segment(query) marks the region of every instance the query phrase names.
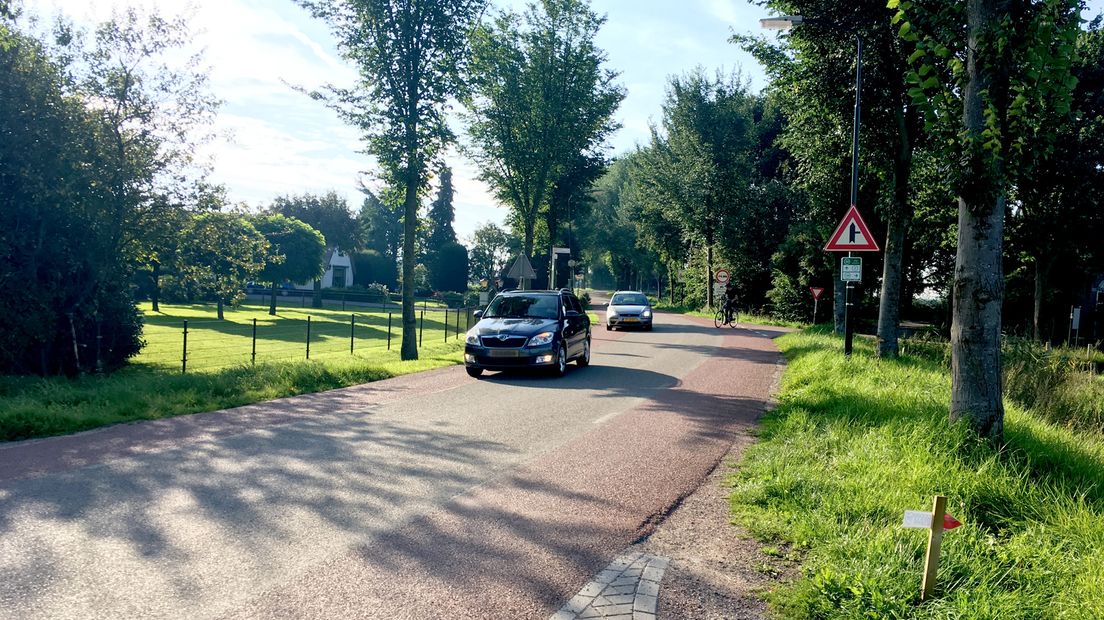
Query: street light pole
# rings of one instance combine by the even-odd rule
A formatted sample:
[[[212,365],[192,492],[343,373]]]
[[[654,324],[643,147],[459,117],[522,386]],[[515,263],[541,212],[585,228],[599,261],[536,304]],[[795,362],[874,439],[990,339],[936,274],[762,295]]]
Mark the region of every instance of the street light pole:
[[[857,50],[856,63],[854,116],[852,148],[852,163],[851,206],[857,206],[858,196],[858,176],[859,140],[861,117],[862,63],[863,42],[860,34],[856,33]],[[853,285],[850,281],[845,283],[844,291],[845,355],[850,355],[853,347],[853,330],[852,293]],[[787,30],[806,22],[810,21],[799,15],[793,16],[779,16],[760,20],[761,28],[777,30]]]
[[[857,206],[858,194],[858,179],[859,139],[861,119],[862,62],[863,43],[861,35],[856,34],[857,47],[856,66],[854,118],[853,129],[852,158],[851,206]],[[845,339],[844,352],[846,356],[851,356],[853,345],[853,327],[852,296],[853,283],[849,280],[845,285],[845,304],[844,308],[845,330]],[[848,256],[852,256],[849,251]]]

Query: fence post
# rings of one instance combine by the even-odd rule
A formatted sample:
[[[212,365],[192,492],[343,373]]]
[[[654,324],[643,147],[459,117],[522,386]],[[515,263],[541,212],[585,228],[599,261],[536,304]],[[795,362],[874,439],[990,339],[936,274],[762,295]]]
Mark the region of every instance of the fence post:
[[[252,324],[252,347],[251,360],[253,365],[255,365],[256,357],[256,346],[257,324],[257,319],[253,317]]]
[[[306,359],[310,360],[310,346],[311,324],[311,317],[309,314],[307,318],[306,341]]]
[[[355,331],[355,313],[350,315],[350,354],[352,355],[354,351]]]
[[[182,366],[182,374],[186,373],[187,353],[188,322],[186,319],[183,322],[183,343]]]
[[[388,319],[387,342],[387,350],[389,351],[391,348],[391,343],[392,321],[392,314],[390,311],[388,314]]]
[[[449,316],[449,310],[446,306],[445,310],[444,325],[444,342],[448,343],[447,342],[448,338],[448,332],[449,322],[448,324]]]
[[[423,337],[424,320],[425,310],[423,309],[420,315],[419,329],[418,338],[418,343],[419,347],[422,347]]]
[[[457,308],[456,325],[456,329],[454,335],[454,339],[458,338],[460,329],[460,322],[462,309]]]

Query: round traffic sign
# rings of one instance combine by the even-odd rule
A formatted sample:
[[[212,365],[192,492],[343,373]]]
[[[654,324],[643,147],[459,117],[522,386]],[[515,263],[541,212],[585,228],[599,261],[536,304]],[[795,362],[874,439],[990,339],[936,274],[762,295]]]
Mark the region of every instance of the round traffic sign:
[[[726,269],[718,269],[715,273],[715,281],[720,284],[727,284],[730,279],[730,272]]]

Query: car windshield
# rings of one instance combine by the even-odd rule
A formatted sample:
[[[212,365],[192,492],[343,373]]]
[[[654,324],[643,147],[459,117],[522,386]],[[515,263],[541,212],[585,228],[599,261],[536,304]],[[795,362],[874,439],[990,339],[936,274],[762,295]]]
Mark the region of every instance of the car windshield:
[[[644,295],[637,293],[631,294],[616,294],[611,301],[611,305],[647,305],[647,300]]]
[[[551,295],[511,295],[507,296],[499,296],[494,299],[483,316],[497,318],[530,318],[553,319],[558,318],[558,308],[559,304],[558,297]]]

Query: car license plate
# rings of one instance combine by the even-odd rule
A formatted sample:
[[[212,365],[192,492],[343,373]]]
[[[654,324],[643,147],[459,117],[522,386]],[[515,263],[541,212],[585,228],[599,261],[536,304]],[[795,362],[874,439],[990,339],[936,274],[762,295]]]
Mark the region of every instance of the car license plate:
[[[507,349],[505,350],[491,350],[488,352],[490,357],[518,357],[518,350]]]
[[[627,317],[623,319],[623,322],[629,323],[634,322],[638,322],[639,320],[638,318],[632,317]]]

